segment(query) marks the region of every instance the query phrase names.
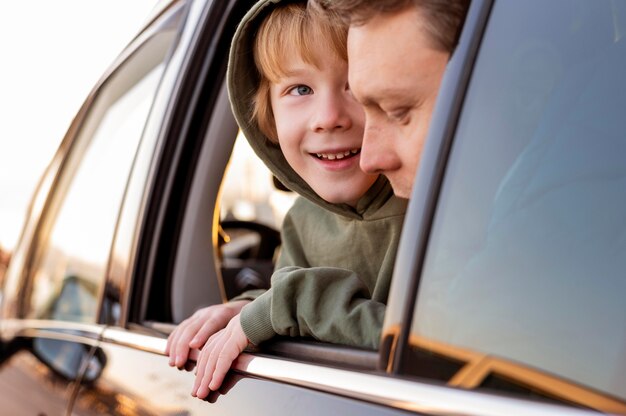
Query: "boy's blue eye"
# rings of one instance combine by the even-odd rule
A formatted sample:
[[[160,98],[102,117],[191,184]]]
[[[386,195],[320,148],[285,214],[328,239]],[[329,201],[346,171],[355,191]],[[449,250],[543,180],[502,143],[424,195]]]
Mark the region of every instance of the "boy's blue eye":
[[[298,85],[291,89],[290,94],[291,95],[309,95],[313,93],[312,89],[309,87],[305,85]]]

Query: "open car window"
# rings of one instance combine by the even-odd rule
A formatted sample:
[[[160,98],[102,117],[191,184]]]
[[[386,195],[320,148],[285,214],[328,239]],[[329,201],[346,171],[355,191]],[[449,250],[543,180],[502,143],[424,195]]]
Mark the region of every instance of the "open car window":
[[[280,231],[284,217],[296,198],[296,194],[285,189],[280,189],[269,170],[254,153],[241,131],[237,136],[221,187],[220,199],[219,246],[220,272],[227,298],[230,299],[247,290],[262,289],[268,288],[280,246]]]

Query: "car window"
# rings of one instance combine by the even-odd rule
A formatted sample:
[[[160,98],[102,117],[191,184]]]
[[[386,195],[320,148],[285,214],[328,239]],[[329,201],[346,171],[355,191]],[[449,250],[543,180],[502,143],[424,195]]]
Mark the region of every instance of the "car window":
[[[123,64],[110,77],[100,88],[73,143],[57,183],[51,203],[43,221],[42,236],[32,271],[32,293],[26,315],[33,318],[88,322],[96,322],[98,302],[103,287],[115,225],[129,174],[155,92],[164,69],[168,50],[174,39],[174,32],[166,32],[152,37]]]
[[[220,275],[227,298],[231,298],[247,290],[268,288],[280,245],[280,231],[284,217],[298,195],[289,191],[273,178],[272,174],[262,161],[258,158],[241,132],[238,133],[221,187],[220,210],[220,230],[223,240],[220,246]]]
[[[238,220],[259,222],[274,228],[279,228],[288,210],[297,196],[295,193],[279,189],[273,179],[271,172],[254,152],[243,135],[240,131],[235,142],[227,170],[222,183],[221,208],[221,220]]]
[[[571,403],[626,414],[626,273],[626,118],[623,113],[626,106],[626,1],[605,0],[530,0],[526,1],[502,0],[494,3],[466,96],[437,207],[417,295],[408,348],[402,358],[402,371],[412,375],[432,378],[463,388],[482,388]]]

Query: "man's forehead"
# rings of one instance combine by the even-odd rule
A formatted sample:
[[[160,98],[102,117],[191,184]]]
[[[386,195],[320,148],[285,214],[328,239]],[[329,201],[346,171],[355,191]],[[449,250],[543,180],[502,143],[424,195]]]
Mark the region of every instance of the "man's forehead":
[[[397,65],[398,54],[400,50],[406,49],[406,43],[416,43],[418,29],[417,14],[406,11],[401,13],[378,15],[370,19],[364,24],[350,27],[348,32],[347,43],[349,65],[354,68],[354,72],[356,76],[364,71],[369,72],[374,69],[381,70],[390,70],[389,66]],[[400,25],[397,24],[399,15],[405,16]]]
[[[406,90],[412,86],[403,84],[410,81],[414,83],[413,76],[416,69],[411,65],[403,65],[401,56],[397,52],[388,50],[388,48],[370,47],[360,39],[348,47],[348,73],[350,86],[356,98],[364,105],[383,100],[399,98],[406,94]]]

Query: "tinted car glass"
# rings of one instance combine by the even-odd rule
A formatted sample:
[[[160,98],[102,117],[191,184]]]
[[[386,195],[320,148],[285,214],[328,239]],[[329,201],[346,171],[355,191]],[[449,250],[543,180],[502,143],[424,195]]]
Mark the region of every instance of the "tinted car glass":
[[[624,326],[626,282],[626,122],[623,111],[626,106],[626,1],[588,0],[523,1],[495,1],[464,102],[439,201],[420,282],[403,372],[436,379],[465,388],[483,387],[529,396],[547,398],[626,413],[626,330]]]
[[[34,318],[89,322],[95,322],[99,296],[103,285],[113,234],[126,184],[152,100],[157,88],[172,37],[155,36],[114,73],[101,88],[72,147],[44,223],[43,239],[35,262],[32,295],[28,316]]]

